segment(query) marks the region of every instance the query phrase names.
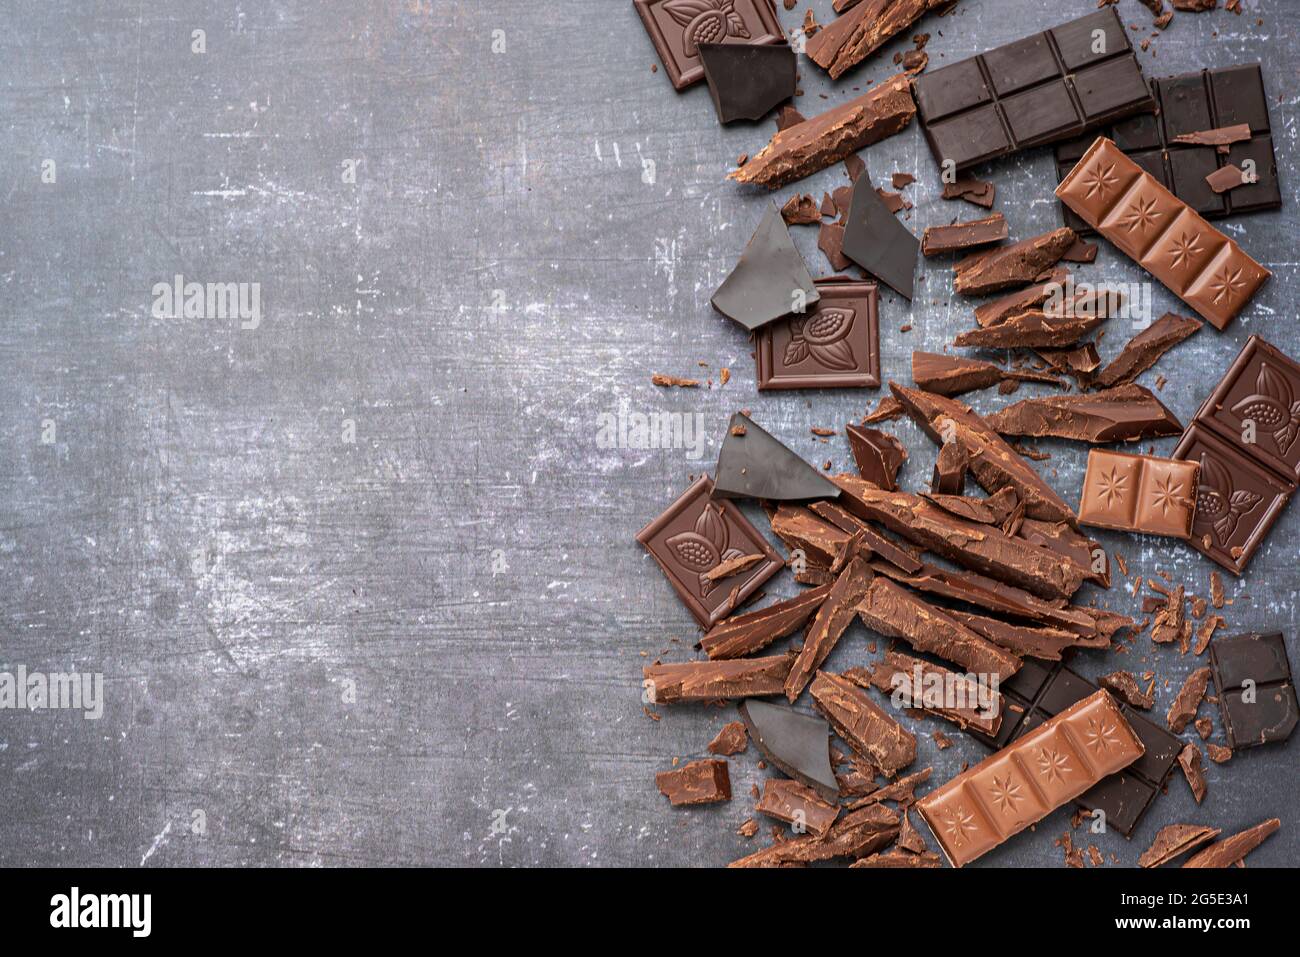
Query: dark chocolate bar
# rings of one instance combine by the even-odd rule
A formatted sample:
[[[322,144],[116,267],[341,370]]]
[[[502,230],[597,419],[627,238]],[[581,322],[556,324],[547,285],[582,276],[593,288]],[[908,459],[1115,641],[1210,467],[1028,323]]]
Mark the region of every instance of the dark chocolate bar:
[[[1117,12],[1108,8],[917,77],[912,84],[923,128],[937,164],[958,170],[1031,147],[1070,139],[1137,113],[1149,113],[1157,108]]]
[[[1212,642],[1210,646],[1210,665],[1223,724],[1229,744],[1234,751],[1283,741],[1290,737],[1300,719],[1300,709],[1283,636],[1279,633],[1265,635],[1244,635]]]
[[[1153,94],[1160,107],[1159,115],[1144,114],[1124,120],[1101,132],[1171,192],[1207,219],[1279,208],[1281,197],[1266,97],[1259,64],[1210,69],[1152,80]],[[1242,167],[1248,159],[1255,180],[1219,195],[1205,181],[1206,176],[1230,166]],[[1058,179],[1064,179],[1093,141],[1092,135],[1058,145],[1056,152]],[[1186,139],[1205,140],[1191,135],[1244,124],[1247,137],[1220,147]],[[1088,225],[1066,208],[1063,221],[1078,231],[1089,230]]]
[[[878,387],[881,383],[876,284],[841,278],[815,281],[820,298],[807,316],[793,316],[764,325],[759,331],[756,345],[757,385],[760,390],[833,388],[838,387]]]

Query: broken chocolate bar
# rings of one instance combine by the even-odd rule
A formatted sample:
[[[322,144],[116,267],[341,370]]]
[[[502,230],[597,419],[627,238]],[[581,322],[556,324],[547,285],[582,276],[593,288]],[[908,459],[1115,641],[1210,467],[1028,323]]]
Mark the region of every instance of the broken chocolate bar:
[[[896,477],[899,470],[908,457],[908,453],[899,440],[891,434],[863,426],[847,424],[845,430],[855,462],[862,477],[884,490],[891,491],[896,488]]]
[[[905,73],[890,78],[853,100],[778,132],[768,145],[741,167],[728,174],[729,178],[742,183],[755,183],[774,189],[830,166],[864,147],[899,132],[910,123],[917,111],[909,90],[909,79]]]
[[[827,598],[821,605],[813,622],[807,630],[804,643],[787,677],[784,688],[788,701],[794,702],[817,670],[824,662],[853,618],[858,603],[862,598],[874,576],[868,564],[860,558],[853,558],[838,576]]]
[[[1229,745],[1234,751],[1288,740],[1300,719],[1300,711],[1284,640],[1280,633],[1265,635],[1250,634],[1216,641],[1210,645],[1210,660],[1221,717]]]
[[[841,676],[819,671],[810,688],[815,707],[824,715],[837,734],[876,769],[888,776],[912,763],[916,752],[915,737],[881,709],[849,681]]]
[[[768,203],[764,216],[733,270],[713,294],[711,302],[715,309],[751,331],[788,315],[805,311],[819,300],[820,294],[789,234],[788,228],[775,203]]]
[[[689,763],[678,769],[656,773],[655,779],[656,785],[674,806],[691,805],[729,801],[731,794],[727,762],[721,759],[705,759]]]
[[[759,121],[785,101],[793,98],[796,91],[796,55],[788,44],[757,45],[729,43],[699,43],[698,51],[712,100],[720,123],[727,124],[738,120]]]
[[[1062,650],[1081,645],[1081,636],[1073,632],[1057,628],[1019,624],[954,609],[946,609],[947,614],[971,630],[999,646],[1020,657],[1032,657],[1044,660],[1060,660]]]
[[[1141,386],[1131,383],[1092,393],[1041,397],[1023,400],[986,417],[987,423],[1003,435],[1044,437],[1049,436],[1099,444],[1181,434],[1183,427],[1174,415],[1153,393]]]
[[[1152,366],[1169,350],[1198,331],[1204,325],[1199,320],[1182,317],[1172,313],[1166,313],[1158,320],[1132,338],[1118,355],[1097,374],[1095,381],[1100,388],[1107,388],[1131,382]]]
[[[1062,294],[1068,282],[1072,282],[1072,274],[1067,268],[1058,265],[1040,281],[978,306],[974,311],[977,324],[982,327],[994,326],[1022,313],[1042,307],[1049,299]]]
[[[1056,230],[989,252],[968,257],[954,265],[954,288],[958,293],[969,296],[982,296],[1033,280],[1058,262],[1063,254],[1075,242],[1075,232],[1066,226]]]
[[[1008,229],[1003,213],[995,213],[983,218],[946,225],[927,227],[923,233],[921,249],[924,256],[929,257],[1002,241],[1008,238]]]
[[[735,413],[732,417],[719,455],[715,478],[715,495],[730,498],[746,497],[776,501],[795,501],[822,498],[835,498],[840,494],[838,489],[806,462],[742,413]]]
[[[830,764],[829,749],[830,726],[820,718],[795,711],[789,707],[755,700],[741,702],[740,711],[751,739],[769,762],[786,774],[813,789],[826,800],[833,802],[839,797],[839,786]]]
[[[783,841],[727,865],[734,868],[786,866],[792,864],[809,863],[843,857],[859,858],[879,851],[894,841],[899,831],[899,816],[897,812],[880,804],[871,804],[864,807],[848,811],[833,824],[827,834],[820,837],[809,834]]]
[[[773,642],[792,633],[806,623],[829,594],[831,588],[830,584],[806,590],[791,598],[747,614],[730,618],[714,626],[700,641],[701,647],[710,659],[716,660],[743,657],[761,650]]]
[[[1029,347],[1034,348],[1071,348],[1085,335],[1097,328],[1109,318],[1109,309],[1090,314],[1082,312],[1065,315],[1050,315],[1039,309],[1033,309],[1009,318],[994,326],[964,331],[953,339],[955,346],[993,349]]]
[[[850,210],[845,228],[842,253],[910,301],[913,297],[916,256],[919,245],[917,240],[888,208],[872,185],[869,176],[863,175],[854,186]]]
[[[1001,721],[1001,696],[989,687],[982,691],[977,681],[968,675],[958,673],[919,658],[889,650],[869,675],[858,669],[852,669],[844,675],[862,686],[870,685],[891,697],[896,693],[904,707],[917,708],[955,723],[963,729],[969,727],[990,736],[996,735]]]
[[[1079,522],[1100,527],[1189,539],[1198,497],[1198,466],[1194,463],[1094,449],[1090,451],[1079,510]]]
[[[1170,730],[1177,734],[1182,732],[1190,721],[1194,719],[1200,704],[1204,697],[1212,673],[1207,666],[1195,670],[1187,677],[1167,712],[1166,720]]]
[[[755,806],[756,811],[794,826],[795,833],[807,833],[820,838],[827,833],[839,813],[838,806],[822,800],[814,790],[793,780],[769,779],[765,782],[761,799]]]
[[[643,684],[654,704],[708,701],[780,694],[794,659],[793,654],[771,657],[716,661],[700,661],[646,666],[643,670]]]
[[[1108,693],[1100,691],[1069,707],[992,756],[918,800],[917,807],[951,864],[959,867],[974,860],[1141,757],[1144,746]]]
[[[986,388],[1007,380],[1039,382],[1061,386],[1062,382],[1056,376],[1046,373],[1005,369],[991,362],[914,350],[912,358],[912,376],[917,387],[929,392],[950,397],[967,392]]]
[[[819,30],[807,43],[805,52],[812,61],[827,71],[832,79],[837,79],[891,39],[906,29],[928,11],[949,4],[953,0],[876,0],[870,3],[861,3]]]
[[[825,521],[821,520],[806,508],[787,504],[779,506],[771,517],[771,529],[793,552],[801,550],[806,561],[828,568],[832,565],[851,537],[851,533]]]

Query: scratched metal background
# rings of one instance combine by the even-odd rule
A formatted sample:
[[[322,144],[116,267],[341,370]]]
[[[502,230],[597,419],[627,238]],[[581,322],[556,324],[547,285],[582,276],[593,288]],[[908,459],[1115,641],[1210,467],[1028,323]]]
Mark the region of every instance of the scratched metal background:
[[[704,86],[674,94],[628,0],[208,2],[4,2],[0,55],[0,501],[0,669],[104,671],[108,698],[104,719],[0,711],[0,864],[233,864],[718,865],[763,844],[736,836],[760,773],[753,750],[731,761],[734,801],[700,810],[672,810],[653,787],[653,773],[700,753],[730,712],[670,707],[649,721],[638,698],[642,664],[690,657],[694,625],[633,535],[713,460],[727,416],[741,407],[811,460],[850,464],[841,438],[818,444],[809,426],[842,426],[879,398],[874,391],[756,394],[749,342],[707,305],[769,200],[723,179],[739,154],[760,149],[773,126],[719,128]],[[1295,350],[1297,39],[1285,31],[1285,0],[1244,0],[1245,14],[1181,14],[1140,58],[1151,75],[1263,59],[1287,208],[1226,225],[1276,276],[1228,333],[1206,329],[1144,377],[1171,376],[1162,397],[1185,421],[1250,332]],[[1285,825],[1250,862],[1289,864],[1300,850],[1295,741],[1208,766],[1209,796],[1198,809],[1179,774],[1132,842],[1107,834],[1096,843],[1130,865],[1162,823],[1198,820],[1233,830],[1277,814]],[[934,66],[1091,11],[1094,1],[965,0],[955,15],[922,21]],[[885,375],[906,380],[913,348],[939,349],[971,321],[969,304],[951,300],[947,263],[928,264],[913,308],[886,293],[881,328]],[[1298,510],[1290,510],[1233,594],[1226,632],[1296,626]],[[152,319],[151,286],[179,273],[191,280],[261,283],[263,321]],[[624,402],[629,411],[702,413],[709,441],[697,462],[684,451],[599,448],[598,423]],[[876,180],[914,171],[912,231],[978,211],[938,200],[938,174],[915,126],[864,153]],[[1050,152],[1042,149],[989,170],[1016,238],[1056,225]],[[1176,543],[1102,535],[1148,575],[1162,568],[1204,594],[1209,563]],[[1132,653],[1085,659],[1084,671],[1156,669],[1161,716],[1192,662],[1141,637]],[[836,86],[806,67],[800,108],[811,114],[888,75],[898,40]],[[1065,811],[980,863],[1060,866]],[[927,735],[940,724],[910,720],[938,783],[984,753],[961,735],[941,754]],[[1047,474],[1068,500],[1076,496],[1085,449],[1051,442]],[[925,484],[934,450],[908,423],[895,424],[913,450],[905,482]],[[1140,271],[1106,248],[1079,278],[1137,280]],[[855,623],[829,664],[866,662],[866,633]],[[662,391],[648,383],[653,371],[711,379],[709,389]],[[839,166],[778,193],[826,190],[847,181]],[[795,235],[815,273],[828,273],[810,228]],[[1149,35],[1151,15],[1135,0],[1120,0],[1121,15]],[[1111,327],[1102,351],[1112,355],[1132,330]],[[1100,600],[1129,613],[1136,602],[1119,590]],[[802,22],[804,3],[779,15],[788,30]],[[206,30],[206,53],[191,53],[192,30]],[[40,444],[44,420],[56,422],[57,442]],[[344,161],[359,160],[356,184],[343,182]],[[45,159],[57,162],[57,182],[40,182]],[[1177,304],[1156,288],[1155,314]],[[768,594],[794,590],[784,575]]]

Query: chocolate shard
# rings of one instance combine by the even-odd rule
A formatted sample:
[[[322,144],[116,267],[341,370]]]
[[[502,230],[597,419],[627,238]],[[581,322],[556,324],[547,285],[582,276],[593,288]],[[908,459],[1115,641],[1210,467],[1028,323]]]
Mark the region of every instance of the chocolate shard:
[[[984,638],[1020,657],[1031,657],[1043,660],[1060,661],[1062,650],[1080,645],[1080,636],[1072,632],[1057,628],[1012,623],[998,619],[948,608],[947,613],[955,620]]]
[[[830,593],[830,584],[806,590],[791,598],[747,614],[730,618],[713,627],[700,641],[701,648],[710,659],[718,660],[744,657],[763,649],[773,642],[792,633],[805,624]]]
[[[846,510],[841,506],[830,502],[817,502],[810,506],[814,513],[860,540],[863,549],[907,573],[919,571],[924,566],[915,556],[903,548],[872,529],[861,519]]]
[[[808,194],[795,194],[781,208],[782,216],[787,225],[807,225],[818,224],[821,218],[821,214],[814,198]]]
[[[727,124],[738,120],[759,121],[782,103],[793,98],[796,91],[796,56],[789,44],[757,45],[745,44],[701,43],[697,47],[712,100],[720,123]]]
[[[862,148],[901,131],[912,121],[916,111],[910,92],[910,78],[905,74],[897,74],[853,100],[788,128],[778,131],[769,144],[740,168],[729,173],[727,177],[742,183],[755,183],[774,189],[830,166]]]
[[[1008,678],[1019,669],[1021,662],[1019,658],[988,641],[958,622],[939,608],[926,602],[914,593],[879,575],[874,579],[856,608],[863,623],[884,636],[904,639],[916,649],[927,652],[960,665],[975,673],[997,675],[1002,679]]]
[[[1059,289],[1063,289],[1073,276],[1067,268],[1058,266],[1043,281],[1012,292],[976,307],[974,313],[977,324],[982,327],[995,326],[1012,317],[1044,305]]]
[[[930,257],[1004,241],[1009,237],[1008,228],[1003,213],[995,213],[979,219],[925,228],[920,249],[925,257]]]
[[[826,70],[832,79],[837,79],[891,39],[906,29],[928,11],[949,4],[953,0],[876,0],[870,3],[861,3],[822,28],[807,43],[805,52],[814,63]]]
[[[884,490],[890,491],[895,490],[897,473],[908,457],[907,450],[895,436],[879,430],[858,425],[848,424],[845,429],[851,451],[861,476]]]
[[[1197,669],[1190,674],[1177,694],[1167,713],[1167,722],[1170,730],[1177,734],[1182,732],[1195,715],[1204,696],[1211,677],[1211,668],[1203,667]]]
[[[943,184],[942,198],[946,200],[962,199],[985,208],[991,208],[994,202],[996,194],[996,186],[992,183],[983,181],[967,176],[961,176],[955,182]]]
[[[813,789],[825,800],[835,802],[839,795],[839,786],[830,763],[829,750],[830,727],[822,718],[797,712],[787,706],[749,699],[740,705],[740,711],[751,739],[769,762],[790,777]]]
[[[1215,194],[1221,194],[1245,185],[1250,182],[1243,170],[1232,163],[1215,170],[1204,177],[1206,183]]]
[[[1024,459],[983,419],[966,405],[956,400],[909,388],[890,382],[890,389],[909,415],[933,441],[942,443],[946,433],[950,432],[954,440],[964,445],[969,456],[971,472],[978,484],[991,494],[1009,486],[1015,490],[1030,517],[1056,522],[1063,521],[1077,528],[1077,518],[1070,508]]]
[[[821,520],[804,507],[786,504],[779,507],[771,517],[772,530],[793,552],[802,550],[805,560],[829,568],[851,537],[851,531],[847,531]]]
[[[1208,146],[1227,146],[1233,143],[1243,141],[1249,141],[1252,136],[1251,126],[1247,122],[1213,129],[1181,134],[1173,136],[1171,141],[1178,144]]]
[[[1187,780],[1196,803],[1200,805],[1207,791],[1202,768],[1202,755],[1199,749],[1194,744],[1188,743],[1181,750],[1178,757],[1178,762]]]
[[[928,852],[928,847],[923,837],[915,828],[911,821],[908,812],[904,809],[898,838],[896,842],[897,847],[915,854],[922,854]]]
[[[1061,228],[987,253],[969,257],[954,266],[955,277],[954,288],[960,294],[970,296],[983,296],[1017,285],[1034,281],[1040,274],[1054,266],[1075,241],[1076,233],[1068,227]]]
[[[780,212],[774,203],[768,203],[764,216],[733,270],[714,293],[710,301],[716,310],[751,331],[795,312],[800,304],[805,308],[820,300],[820,294],[802,258],[794,244]]]
[[[1130,672],[1121,670],[1102,676],[1098,681],[1099,685],[1111,691],[1131,706],[1145,710],[1152,709],[1154,702],[1154,695],[1142,690],[1137,680]]]
[[[995,527],[964,521],[918,496],[903,492],[883,492],[856,476],[839,475],[834,478],[843,492],[841,503],[847,510],[869,521],[878,522],[891,531],[935,553],[976,571],[1022,588],[1049,599],[1069,598],[1085,579],[1078,569],[1063,562],[1051,551],[1005,533]]]
[[[919,709],[952,722],[964,729],[969,727],[991,736],[996,735],[1001,722],[1002,696],[987,685],[982,686],[972,678],[916,657],[890,650],[869,674],[862,669],[852,669],[844,675],[864,687],[868,685],[892,697],[897,694],[901,706]]]
[[[957,494],[935,493],[920,493],[923,498],[957,517],[981,524],[1001,526],[1015,510],[1018,502],[1013,489],[1007,488],[988,498],[980,498]]]
[[[742,721],[732,721],[725,725],[708,745],[707,750],[712,754],[728,756],[743,752],[747,749],[748,741],[745,726]]]
[[[1095,380],[1098,386],[1106,388],[1130,382],[1157,362],[1166,352],[1198,331],[1204,324],[1199,320],[1180,316],[1173,313],[1166,313],[1159,319],[1130,339],[1119,354],[1098,373]]]
[[[1023,518],[1015,535],[1055,552],[1081,570],[1087,579],[1104,587],[1110,587],[1110,564],[1105,552],[1097,541],[1088,538],[1063,522],[1053,523]]]
[[[1006,369],[987,361],[914,350],[912,358],[912,371],[913,379],[918,388],[940,395],[951,396],[986,388],[1007,380],[1040,382],[1060,386],[1064,385],[1057,377],[1047,373]]]
[[[696,661],[684,663],[651,665],[643,668],[643,682],[654,704],[708,701],[780,694],[794,659],[793,654],[769,657],[721,661]]]
[[[993,349],[1026,347],[1037,348],[1061,348],[1072,347],[1083,337],[1104,323],[1108,316],[1049,316],[1039,311],[1031,311],[1012,318],[997,326],[964,331],[954,338],[954,346]]]
[[[810,690],[815,706],[825,717],[838,735],[874,767],[888,776],[913,763],[916,752],[915,737],[881,709],[849,681],[841,676],[819,671],[813,681]]]
[[[915,264],[919,242],[888,208],[870,182],[870,177],[863,175],[855,184],[848,218],[845,224],[843,253],[863,268],[910,301],[913,297]]]
[[[1300,721],[1300,709],[1283,637],[1279,632],[1266,635],[1244,635],[1213,642],[1210,647],[1210,666],[1214,674],[1216,693],[1224,728],[1230,747],[1236,750],[1287,741]]]
[[[1214,839],[1221,833],[1220,829],[1200,825],[1184,824],[1173,824],[1162,828],[1157,834],[1152,844],[1139,858],[1139,866],[1143,868],[1158,867]]]
[[[931,484],[932,494],[960,496],[964,488],[969,459],[964,447],[955,441],[943,443],[937,457]]]
[[[1054,437],[1099,444],[1181,434],[1183,427],[1175,415],[1149,390],[1133,382],[1092,393],[1038,397],[1020,401],[986,417],[987,423],[1002,435]]]
[[[806,833],[818,837],[824,836],[829,830],[839,813],[839,806],[825,801],[811,788],[792,780],[769,778],[765,783],[761,799],[755,806],[756,811],[794,826],[795,833]]]
[[[1090,387],[1093,381],[1093,375],[1101,364],[1100,357],[1095,342],[1086,342],[1075,346],[1063,348],[1051,348],[1041,347],[1035,350],[1039,357],[1049,364],[1053,370],[1073,377],[1081,390]]]
[[[787,677],[784,688],[788,700],[792,702],[799,696],[815,672],[825,661],[852,619],[857,605],[874,576],[868,564],[860,558],[854,558],[840,573],[833,586],[829,595],[818,610],[816,617],[807,631],[804,642]]]
[[[1231,866],[1242,859],[1280,828],[1280,819],[1273,818],[1208,846],[1183,864],[1183,868],[1222,868]]]
[[[656,785],[674,806],[705,804],[731,800],[731,794],[727,762],[720,759],[706,759],[692,762],[674,770],[657,773],[655,777]]]
[[[735,868],[787,866],[846,857],[859,858],[879,851],[893,842],[899,832],[899,816],[897,812],[877,803],[844,814],[833,824],[826,835],[819,837],[810,834],[784,841],[732,862],[727,866]]]
[[[941,859],[937,853],[930,851],[914,853],[898,848],[893,848],[887,851],[860,858],[851,864],[850,868],[878,868],[901,869],[937,868],[941,867]]]
[[[715,477],[715,495],[730,498],[746,497],[776,501],[795,501],[823,498],[837,498],[840,490],[810,465],[742,413],[732,415],[719,457]]]

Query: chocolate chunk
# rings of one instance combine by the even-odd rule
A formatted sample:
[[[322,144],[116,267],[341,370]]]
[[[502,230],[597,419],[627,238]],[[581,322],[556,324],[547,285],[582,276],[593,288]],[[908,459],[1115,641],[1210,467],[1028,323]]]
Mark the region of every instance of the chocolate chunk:
[[[955,346],[997,349],[1026,347],[1043,348],[1060,348],[1071,347],[1085,335],[1097,328],[1109,318],[1109,309],[1104,309],[1098,314],[1051,315],[1036,309],[1016,315],[994,326],[964,331],[954,338]]]
[[[1193,726],[1200,737],[1203,741],[1207,741],[1213,732],[1213,723],[1209,717],[1197,718],[1193,723]]]
[[[816,502],[811,505],[811,509],[815,514],[851,536],[860,543],[862,550],[880,558],[905,572],[914,572],[922,569],[922,563],[913,555],[872,529],[862,520],[839,505],[828,502]]]
[[[915,114],[915,105],[909,92],[909,78],[903,73],[888,79],[857,98],[777,133],[770,142],[744,166],[728,174],[728,178],[744,183],[756,183],[774,189],[828,167],[864,147],[899,132],[910,123]]]
[[[1220,764],[1225,763],[1230,760],[1233,752],[1230,749],[1211,742],[1207,744],[1207,752],[1211,760]]]
[[[896,172],[891,175],[891,184],[895,190],[900,190],[915,182],[915,176],[909,173],[903,172]]]
[[[1083,573],[1087,579],[1104,587],[1110,587],[1109,561],[1099,543],[1083,535],[1064,523],[1049,523],[1023,517],[1015,534],[1034,544],[1047,548],[1071,563]]]
[[[1210,649],[1210,665],[1215,681],[1216,694],[1229,747],[1235,750],[1288,740],[1300,719],[1300,709],[1282,634],[1245,635],[1213,642]]]
[[[1090,451],[1079,508],[1079,521],[1084,524],[1107,528],[1184,538],[1190,537],[1197,498],[1198,467],[1191,463],[1094,449]]]
[[[880,399],[875,410],[862,418],[862,424],[874,424],[891,420],[901,417],[905,411],[901,403],[894,396],[890,395]]]
[[[820,294],[791,238],[781,214],[774,203],[769,203],[762,219],[735,268],[713,295],[711,301],[714,308],[751,331],[819,302]]]
[[[950,183],[944,183],[942,198],[946,200],[963,199],[985,208],[991,208],[995,200],[996,188],[993,183],[986,182],[970,177],[961,177]]]
[[[875,429],[849,424],[845,430],[855,462],[862,477],[884,490],[891,491],[896,488],[896,475],[908,456],[907,451],[895,436]]]
[[[1060,660],[1062,650],[1082,644],[1080,636],[1067,630],[1056,628],[1018,624],[949,608],[946,612],[961,624],[997,645],[1021,657],[1031,657],[1043,660]]]
[[[839,787],[829,761],[829,725],[820,718],[795,711],[785,706],[750,699],[739,706],[751,739],[770,763],[786,774],[813,789],[827,801],[836,801],[839,795]]]
[[[789,199],[781,209],[782,219],[789,225],[808,225],[820,223],[821,215],[816,200],[809,194],[796,194]]]
[[[913,296],[914,272],[919,243],[886,206],[872,185],[868,176],[862,176],[854,187],[849,216],[845,226],[843,252],[848,257],[910,301]]]
[[[783,30],[770,3],[735,4],[683,3],[678,0],[634,0],[634,6],[655,47],[667,75],[675,88],[679,91],[705,78],[700,59],[700,43],[715,41],[731,44],[765,45],[785,42]]]
[[[1184,604],[1184,587],[1179,585],[1171,594],[1152,622],[1152,641],[1158,644],[1169,643],[1179,638],[1186,626]]]
[[[933,772],[930,767],[899,778],[893,783],[875,790],[869,794],[853,802],[849,807],[855,809],[888,801],[894,801],[905,807],[915,802],[914,792],[917,787],[927,781]]]
[[[892,532],[964,566],[1051,599],[1069,597],[1079,588],[1084,578],[1077,568],[1062,564],[1058,556],[1048,550],[1008,535],[993,527],[965,521],[917,496],[902,492],[883,492],[856,476],[838,475],[834,479],[843,492],[840,503],[850,512],[868,521],[878,522]]]
[[[1185,681],[1170,707],[1167,716],[1168,727],[1175,733],[1181,733],[1189,722],[1195,717],[1211,677],[1211,668],[1201,667],[1192,672]]]
[[[796,55],[788,44],[756,45],[729,43],[700,43],[698,50],[711,97],[720,123],[727,124],[738,120],[759,121],[782,103],[793,98],[796,90]]]
[[[1097,244],[1088,242],[1077,238],[1074,242],[1062,255],[1062,261],[1078,263],[1091,263],[1096,260],[1098,249]]]
[[[837,79],[891,39],[906,29],[928,11],[949,4],[951,0],[879,0],[875,2],[858,5],[823,28],[807,43],[805,52],[812,61],[827,71],[832,79]]]
[[[778,132],[789,128],[805,121],[805,117],[796,109],[792,106],[786,105],[780,108],[776,121]]]
[[[776,501],[794,501],[821,498],[835,498],[840,494],[838,489],[811,466],[742,413],[735,413],[732,418],[719,455],[715,479],[715,495],[733,498],[746,497]],[[744,427],[741,434],[736,433],[737,426]]]
[[[1001,696],[987,685],[982,687],[972,678],[916,657],[890,650],[869,674],[862,669],[851,669],[844,676],[864,687],[869,685],[892,697],[897,693],[899,703],[951,721],[963,729],[969,727],[991,736],[996,734],[1001,721]]]
[[[795,833],[806,833],[820,837],[828,832],[839,812],[838,806],[822,800],[814,790],[795,781],[779,779],[769,779],[765,782],[762,797],[754,809],[758,812],[792,825]]]
[[[787,677],[784,688],[788,701],[794,702],[817,670],[824,662],[853,618],[857,604],[861,600],[874,576],[866,562],[856,557],[839,574],[828,597],[818,610],[817,615],[807,631],[804,643]]]
[[[1013,489],[1007,488],[994,495],[986,498],[954,494],[920,493],[923,498],[956,516],[973,522],[1001,527],[1016,510],[1019,504]]]
[[[1123,349],[1096,377],[1096,384],[1104,389],[1131,382],[1140,374],[1154,365],[1164,353],[1197,332],[1204,324],[1198,320],[1182,317],[1172,313],[1166,313],[1158,320],[1132,338]]]
[[[1058,296],[1072,279],[1072,273],[1065,267],[1057,266],[1045,279],[1035,284],[1012,292],[977,307],[974,311],[977,324],[982,327],[995,326],[1009,319],[1042,306],[1051,298]]]
[[[729,614],[783,566],[776,552],[736,507],[713,499],[714,484],[707,476],[702,476],[660,516],[638,532],[637,539],[649,551],[682,601],[702,626],[712,626]],[[762,553],[767,560],[745,572],[732,588],[718,587],[704,575],[726,561],[742,556]]]
[[[1094,371],[1101,365],[1099,353],[1094,343],[1089,342],[1073,347],[1056,349],[1040,348],[1034,351],[1055,370],[1073,377],[1081,390],[1089,387],[1092,383]]]
[[[843,814],[824,836],[806,835],[781,842],[731,863],[728,867],[771,867],[814,862],[843,857],[859,858],[883,849],[895,839],[899,830],[899,814],[877,803]]]
[[[731,794],[727,762],[720,759],[706,759],[692,762],[674,770],[657,773],[655,777],[656,786],[675,806],[705,804],[731,800]]]
[[[1003,241],[1009,237],[1008,228],[1003,214],[995,213],[985,218],[946,225],[927,227],[924,232],[921,246],[922,254],[928,257]]]
[[[882,635],[906,640],[915,649],[931,653],[980,674],[995,674],[1002,678],[1008,677],[1020,667],[1020,659],[983,638],[958,622],[939,608],[926,602],[914,593],[879,575],[872,582],[857,609],[864,624]]]
[[[1201,764],[1202,755],[1198,747],[1190,743],[1185,745],[1179,754],[1178,761],[1191,789],[1194,799],[1197,804],[1201,803],[1207,791]]]
[[[743,752],[747,749],[747,736],[744,723],[740,721],[733,721],[723,727],[707,747],[708,751],[713,754],[728,756]]]
[[[947,434],[966,448],[974,478],[986,492],[994,493],[1009,485],[1025,505],[1027,515],[1047,521],[1063,521],[1075,527],[1077,519],[1071,510],[1029,464],[1008,445],[1005,440],[968,406],[953,399],[903,387],[890,381],[890,389],[910,416],[932,440],[942,443]]]
[[[1250,181],[1242,170],[1234,165],[1229,164],[1216,170],[1205,177],[1205,182],[1215,194],[1221,194],[1248,184]]]
[[[987,253],[969,257],[954,265],[954,289],[962,295],[980,296],[999,291],[1015,285],[1031,282],[1040,274],[1057,263],[1076,238],[1074,231],[1067,226]]]
[[[877,307],[878,295],[876,283],[834,279],[815,281],[821,298],[808,314],[790,317],[767,324],[759,330],[756,350],[757,382],[759,390],[851,387],[878,387],[881,381]]]
[[[800,506],[782,505],[771,515],[771,530],[793,551],[802,550],[805,559],[819,565],[829,568],[851,537],[851,531],[843,530],[836,525],[822,520],[807,509]]]
[[[794,660],[793,654],[781,656],[720,661],[696,661],[684,663],[651,665],[643,668],[643,682],[654,704],[707,701],[779,694]]]
[[[928,851],[918,854],[895,848],[886,851],[860,858],[850,865],[851,868],[883,868],[898,869],[937,868],[941,866],[941,859],[937,853]]]
[[[840,224],[823,222],[819,229],[818,246],[825,256],[833,269],[837,271],[843,271],[849,269],[854,264],[843,253],[844,226]]]
[[[1200,825],[1182,824],[1173,824],[1162,828],[1157,834],[1152,844],[1139,858],[1139,866],[1145,868],[1158,867],[1214,839],[1221,833],[1220,829]]]
[[[955,496],[960,496],[964,488],[969,462],[968,456],[963,446],[954,441],[943,443],[936,459],[931,486],[932,494]]]
[[[1130,705],[1148,711],[1154,705],[1154,695],[1148,692],[1143,692],[1135,677],[1127,671],[1116,671],[1101,677],[1098,683],[1103,687],[1113,692]]]
[[[1280,828],[1280,819],[1274,818],[1265,821],[1253,827],[1210,845],[1183,864],[1184,868],[1222,868],[1231,866],[1241,860]]]
[[[1183,427],[1176,417],[1153,393],[1139,385],[1130,383],[1094,393],[1040,397],[1023,400],[986,417],[988,424],[1003,435],[1044,437],[1049,436],[1099,444],[1181,434]]]
[[[912,358],[912,369],[913,379],[918,388],[940,395],[951,396],[986,388],[1005,380],[1030,381],[1058,385],[1062,384],[1057,377],[1044,373],[1004,369],[991,362],[914,350]]]
[[[794,597],[744,615],[732,617],[714,626],[701,640],[701,647],[711,660],[737,658],[752,654],[803,626],[814,613],[830,592],[830,584],[804,591]]]
[[[896,843],[897,847],[915,854],[923,854],[928,852],[928,847],[921,834],[916,830],[906,809],[903,813],[898,837]]]
[[[888,776],[912,763],[915,758],[916,744],[915,737],[881,709],[849,681],[838,675],[820,671],[813,680],[810,690],[815,706],[825,717],[838,735],[875,768]]]

